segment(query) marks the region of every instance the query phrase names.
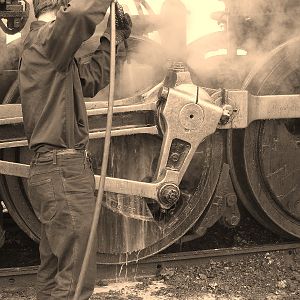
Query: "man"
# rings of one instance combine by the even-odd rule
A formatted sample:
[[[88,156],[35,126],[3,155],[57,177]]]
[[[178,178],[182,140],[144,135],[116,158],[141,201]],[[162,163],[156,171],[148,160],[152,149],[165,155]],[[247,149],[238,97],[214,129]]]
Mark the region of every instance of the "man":
[[[55,0],[33,0],[35,16],[39,19],[32,23],[30,32],[25,40],[19,68],[19,79],[25,132],[29,142],[29,148],[34,151],[28,183],[28,192],[32,206],[41,223],[40,257],[41,262],[37,278],[37,300],[48,299],[73,299],[88,238],[95,204],[94,193],[94,177],[86,152],[88,141],[88,122],[83,97],[92,97],[109,83],[109,57],[110,41],[108,30],[101,39],[101,44],[92,56],[90,63],[82,65],[74,59],[74,55],[83,42],[93,35],[96,25],[102,21],[112,0],[73,0],[69,1]],[[92,256],[80,299],[88,299],[93,292],[96,270],[96,242],[95,250]],[[131,33],[131,21],[127,14],[122,28],[117,27],[117,43],[124,41]]]

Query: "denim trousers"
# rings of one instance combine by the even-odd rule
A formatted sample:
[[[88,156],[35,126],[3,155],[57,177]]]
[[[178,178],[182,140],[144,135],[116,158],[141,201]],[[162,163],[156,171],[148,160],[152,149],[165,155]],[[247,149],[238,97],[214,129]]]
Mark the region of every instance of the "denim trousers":
[[[73,151],[73,153],[52,151],[41,154],[36,154],[32,161],[28,183],[28,193],[34,211],[41,223],[41,236],[39,248],[41,262],[37,276],[37,300],[43,300],[68,300],[73,299],[89,236],[95,205],[95,183],[90,161],[87,156],[85,151]],[[95,240],[88,271],[86,274],[80,300],[88,299],[93,292],[96,274],[96,251],[97,241]]]

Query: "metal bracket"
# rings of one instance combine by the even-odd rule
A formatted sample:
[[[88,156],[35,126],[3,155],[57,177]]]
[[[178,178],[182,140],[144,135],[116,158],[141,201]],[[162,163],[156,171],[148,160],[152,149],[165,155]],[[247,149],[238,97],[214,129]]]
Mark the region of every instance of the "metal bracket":
[[[222,170],[215,194],[208,209],[206,214],[197,222],[192,231],[195,232],[198,238],[202,236],[206,233],[207,229],[213,226],[220,218],[223,224],[229,226],[235,226],[239,223],[240,219],[240,214],[237,205],[237,198],[233,188],[229,172],[229,165],[224,163],[222,169]]]
[[[232,129],[245,128],[249,126],[249,124],[256,120],[279,119],[283,119],[300,118],[300,95],[273,95],[259,96],[251,95],[248,91],[240,90],[226,90],[226,102],[223,107],[224,113],[223,115],[227,116],[226,122],[220,123],[218,127],[220,129]],[[216,92],[212,97],[214,99],[220,98],[220,92]]]
[[[191,160],[200,143],[208,136],[215,132],[219,121],[223,113],[223,109],[216,105],[204,99],[196,98],[196,94],[188,93],[184,91],[173,89],[167,89],[167,93],[165,92],[160,95],[164,106],[161,112],[161,116],[164,120],[165,126],[163,141],[160,154],[156,176],[156,180],[161,181],[170,181],[176,184],[179,184],[188,167]]]

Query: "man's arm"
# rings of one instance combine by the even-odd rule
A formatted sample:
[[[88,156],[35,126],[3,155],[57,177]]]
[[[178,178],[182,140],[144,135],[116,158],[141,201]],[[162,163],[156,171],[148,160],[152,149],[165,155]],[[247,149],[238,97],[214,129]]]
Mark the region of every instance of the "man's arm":
[[[92,54],[91,59],[89,63],[85,64],[78,63],[79,74],[81,82],[84,97],[93,97],[102,89],[109,84],[110,56],[110,18],[108,21],[107,28],[104,33],[100,40],[101,43],[97,50]],[[116,39],[115,43],[116,47],[130,36],[132,27],[131,19],[129,15],[124,13],[122,6],[117,3],[116,26]]]
[[[86,63],[82,63],[78,62],[78,68],[84,97],[88,97],[92,98],[102,89],[109,84],[110,59],[110,42],[106,39],[102,39],[101,44],[98,48],[92,55],[90,62]]]
[[[61,7],[57,14],[56,20],[51,23],[49,28],[48,37],[46,40],[44,45],[46,54],[59,70],[63,72],[67,70],[76,52],[84,41],[90,38],[94,34],[97,23],[98,24],[103,20],[106,12],[112,0],[71,0],[66,8]]]

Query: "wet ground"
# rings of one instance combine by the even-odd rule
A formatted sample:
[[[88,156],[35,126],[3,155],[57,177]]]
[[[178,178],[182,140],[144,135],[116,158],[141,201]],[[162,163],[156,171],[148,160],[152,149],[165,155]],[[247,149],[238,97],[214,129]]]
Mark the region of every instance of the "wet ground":
[[[96,287],[91,300],[174,300],[178,299],[187,300],[231,300],[235,299],[256,300],[293,300],[300,299],[300,254],[289,253],[276,252],[278,253],[270,253],[254,255],[249,258],[233,262],[229,261],[219,262],[212,260],[204,265],[191,267],[170,268],[165,270],[160,277],[154,278],[146,278],[138,282],[120,282],[105,284],[102,282]],[[25,299],[34,300],[34,288],[30,287],[26,288],[18,288],[8,287],[0,291],[0,299],[18,300]]]
[[[228,261],[218,262],[213,260],[201,266],[173,268],[166,269],[158,278],[146,278],[138,282],[123,282],[109,283],[99,282],[91,299],[116,300],[147,300],[174,299],[193,300],[197,299],[206,300],[216,299],[220,300],[235,299],[259,300],[266,299],[300,299],[300,255],[296,253],[284,254],[280,252],[254,255],[250,258],[237,261]],[[294,240],[281,238],[265,229],[245,213],[240,224],[237,228],[225,228],[218,223],[206,232],[205,236],[190,243],[177,243],[163,252],[170,252],[196,250],[251,245],[278,243]],[[38,264],[38,246],[16,228],[11,220],[7,219],[6,226],[6,242],[4,247],[0,249],[0,267],[9,267],[26,266]],[[24,299],[35,300],[35,292],[34,287],[18,288],[9,286],[0,290],[0,299],[17,300]]]
[[[241,260],[237,262],[226,261],[222,262],[211,261],[205,265],[192,267],[171,268],[165,271],[163,275],[159,278],[153,279],[146,279],[142,282],[131,285],[111,285],[105,288],[96,288],[94,297],[91,299],[113,299],[117,300],[130,299],[145,299],[149,300],[160,299],[204,300],[219,299],[246,299],[252,300],[275,299],[300,299],[300,256],[279,253],[255,255],[250,258]]]

